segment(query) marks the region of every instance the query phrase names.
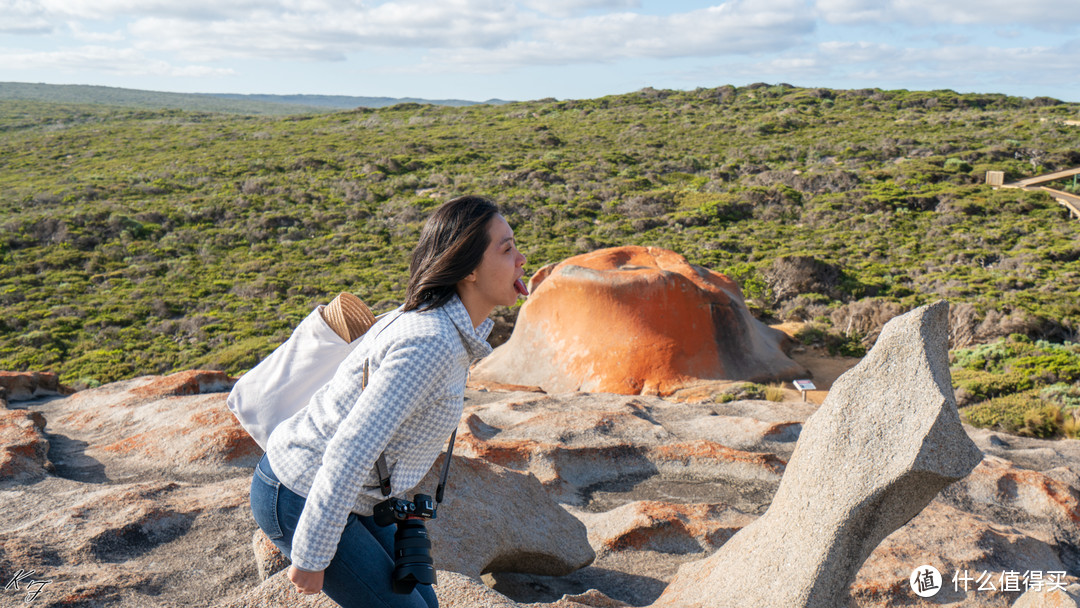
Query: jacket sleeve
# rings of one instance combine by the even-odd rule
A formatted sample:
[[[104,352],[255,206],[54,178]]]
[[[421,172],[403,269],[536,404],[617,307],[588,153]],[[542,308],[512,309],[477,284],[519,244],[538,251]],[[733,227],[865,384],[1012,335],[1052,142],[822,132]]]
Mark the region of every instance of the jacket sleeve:
[[[358,378],[355,390],[343,394],[342,399],[355,399],[355,403],[328,443],[319,469],[316,474],[293,538],[291,560],[298,569],[309,571],[320,571],[326,568],[334,555],[347,519],[369,473],[401,423],[436,392],[439,386],[446,383],[451,369],[452,349],[445,336],[434,335],[404,337],[391,346],[370,378],[367,388],[361,391]]]

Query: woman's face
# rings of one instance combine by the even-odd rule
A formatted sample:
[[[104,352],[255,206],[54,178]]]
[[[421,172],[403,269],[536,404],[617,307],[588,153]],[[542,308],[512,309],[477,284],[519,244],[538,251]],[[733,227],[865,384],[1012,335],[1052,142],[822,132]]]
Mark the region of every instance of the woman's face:
[[[516,302],[518,295],[527,295],[522,278],[524,274],[523,267],[527,259],[516,248],[513,231],[502,215],[496,214],[488,223],[489,244],[480,263],[469,277],[476,277],[472,286],[479,297],[492,306],[500,305],[509,306]]]

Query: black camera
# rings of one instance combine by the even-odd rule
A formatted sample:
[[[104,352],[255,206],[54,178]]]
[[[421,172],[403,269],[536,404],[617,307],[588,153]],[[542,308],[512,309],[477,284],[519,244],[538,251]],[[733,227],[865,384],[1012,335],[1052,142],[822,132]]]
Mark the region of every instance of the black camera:
[[[410,594],[417,584],[436,584],[437,580],[430,551],[431,545],[423,519],[434,519],[436,515],[436,502],[428,495],[416,494],[413,501],[404,500],[392,497],[375,505],[373,516],[375,523],[380,526],[397,525],[394,546],[394,561],[395,565],[391,578],[392,588],[395,593]]]

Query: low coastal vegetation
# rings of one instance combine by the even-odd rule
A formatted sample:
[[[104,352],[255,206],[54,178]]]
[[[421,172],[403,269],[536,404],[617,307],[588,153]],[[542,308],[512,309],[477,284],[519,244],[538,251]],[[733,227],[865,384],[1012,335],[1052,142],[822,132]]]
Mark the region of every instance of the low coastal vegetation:
[[[962,410],[965,420],[974,425],[998,428],[1007,432],[1039,437],[1064,436],[1080,439],[1080,343],[1056,344],[1041,340],[1035,341],[1019,333],[990,343],[953,351],[953,380],[959,405],[971,405]]]
[[[982,348],[1069,348],[1080,320],[1080,225],[1046,193],[986,187],[985,171],[1005,171],[1007,181],[1079,165],[1080,106],[1051,99],[937,91],[833,90],[760,84],[681,91],[646,90],[590,100],[548,100],[462,107],[404,104],[383,108],[278,117],[0,100],[0,370],[52,370],[79,386],[196,367],[240,373],[266,355],[312,307],[347,289],[381,312],[398,304],[407,278],[408,257],[426,213],[451,196],[474,192],[495,197],[514,229],[530,269],[602,247],[632,244],[668,247],[700,265],[726,273],[740,284],[755,314],[765,319],[806,322],[801,341],[856,356],[872,344],[884,321],[915,306],[943,298],[951,300],[958,389],[965,392],[969,421],[1039,434],[1061,416],[1055,434],[1069,425],[1074,377],[1066,374],[996,390],[987,375],[1032,376],[1042,367],[972,367],[965,353]]]

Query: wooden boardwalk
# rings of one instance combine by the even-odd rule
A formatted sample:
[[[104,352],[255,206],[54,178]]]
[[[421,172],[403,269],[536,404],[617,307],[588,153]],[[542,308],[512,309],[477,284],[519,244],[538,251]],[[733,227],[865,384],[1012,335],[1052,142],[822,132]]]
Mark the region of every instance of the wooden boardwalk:
[[[1080,175],[1080,167],[1070,169],[1028,178],[1011,183],[1001,185],[1006,188],[1021,188],[1027,190],[1042,190],[1052,195],[1058,202],[1069,210],[1071,216],[1080,219],[1080,196],[1038,185],[1073,176]]]
[[[1028,178],[1006,185],[1006,187],[1019,187],[1024,188],[1069,177],[1080,174],[1080,167],[1070,169]]]

